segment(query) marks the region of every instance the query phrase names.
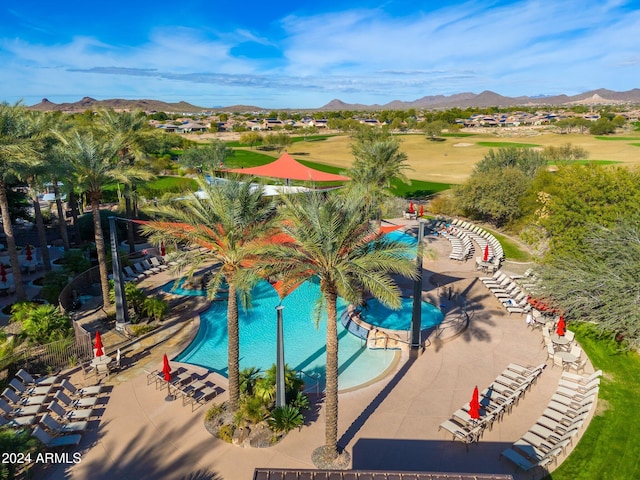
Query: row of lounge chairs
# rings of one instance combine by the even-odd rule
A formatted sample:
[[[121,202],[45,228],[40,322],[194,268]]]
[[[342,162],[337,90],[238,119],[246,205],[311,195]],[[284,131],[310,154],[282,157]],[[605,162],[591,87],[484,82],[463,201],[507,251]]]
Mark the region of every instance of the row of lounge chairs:
[[[439,430],[444,429],[453,435],[453,440],[459,440],[466,444],[473,443],[479,441],[487,427],[491,430],[494,422],[502,420],[505,413],[510,413],[513,406],[518,402],[537,380],[546,365],[542,364],[535,367],[525,367],[511,362],[487,388],[480,393],[480,418],[476,420],[471,418],[469,414],[469,404],[465,404],[462,408],[453,413],[449,419],[439,425]]]
[[[517,441],[509,448],[504,450],[501,455],[509,460],[524,471],[528,471],[538,467],[545,467],[552,462],[557,462],[558,455],[566,453],[566,448],[572,444],[574,438],[583,426],[596,399],[602,371],[598,371],[590,375],[578,375],[567,372],[563,372],[558,386],[547,407],[533,426]]]
[[[134,263],[130,266],[124,266],[123,269],[124,280],[130,282],[138,282],[150,276],[170,268],[158,257],[152,256],[150,257]]]
[[[147,385],[155,384],[156,389],[168,388],[171,394],[181,397],[183,406],[190,404],[193,412],[196,407],[207,403],[223,391],[221,387],[210,382],[205,382],[187,369],[181,368],[172,374],[172,379],[167,383],[164,379],[163,371],[151,371],[145,370],[147,377]]]
[[[494,235],[478,226],[459,219],[453,219],[450,224],[456,227],[477,243],[480,249],[479,251],[483,254],[486,246],[488,245],[489,249],[489,254],[488,261],[494,264],[498,269],[501,261],[504,257],[504,252],[499,240]]]
[[[494,295],[502,304],[509,313],[518,313],[522,314],[530,311],[532,307],[528,302],[529,294],[512,276],[498,269],[491,277],[479,277],[479,279]]]
[[[10,382],[8,387],[4,390],[0,399],[0,424],[19,429],[34,427],[31,434],[38,439],[48,448],[55,448],[79,444],[82,434],[88,427],[88,420],[96,416],[95,409],[100,395],[104,392],[102,386],[77,387],[68,380],[57,376],[35,379],[26,370],[20,370]]]

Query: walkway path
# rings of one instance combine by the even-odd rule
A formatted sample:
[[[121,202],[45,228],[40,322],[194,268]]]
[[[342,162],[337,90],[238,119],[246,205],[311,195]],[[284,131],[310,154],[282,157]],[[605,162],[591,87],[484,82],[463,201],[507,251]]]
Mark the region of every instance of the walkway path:
[[[546,351],[541,349],[540,333],[529,330],[520,315],[509,316],[476,277],[472,262],[461,263],[448,260],[448,242],[434,237],[427,240],[437,255],[435,260],[425,260],[425,268],[438,273],[438,281],[450,283],[454,292],[466,295],[471,318],[469,328],[458,338],[445,342],[433,342],[417,359],[405,354],[393,373],[381,381],[367,387],[340,395],[339,444],[352,453],[352,468],[452,472],[509,473],[518,478],[531,478],[516,473],[512,463],[499,459],[499,454],[521,436],[541,414],[558,382],[560,369],[546,368],[538,382],[514,410],[467,450],[463,444],[451,441],[449,433],[438,431],[438,425],[470,399],[474,385],[484,389],[509,362],[534,365],[546,362]],[[74,465],[49,466],[45,471],[49,479],[182,479],[252,479],[254,467],[313,468],[310,453],[324,441],[324,413],[321,405],[316,408],[308,425],[289,434],[279,445],[266,449],[242,449],[213,438],[203,427],[206,407],[192,411],[179,401],[165,402],[165,393],[147,385],[144,369],[161,368],[161,354],[178,354],[197,328],[197,313],[188,305],[170,328],[133,344],[126,352],[132,363],[122,374],[113,376],[108,382],[112,387],[98,427],[85,435],[82,445],[82,461]],[[425,290],[435,289],[432,283],[425,281]],[[167,281],[159,275],[152,280],[156,283]],[[226,399],[223,395],[213,401],[219,403]]]

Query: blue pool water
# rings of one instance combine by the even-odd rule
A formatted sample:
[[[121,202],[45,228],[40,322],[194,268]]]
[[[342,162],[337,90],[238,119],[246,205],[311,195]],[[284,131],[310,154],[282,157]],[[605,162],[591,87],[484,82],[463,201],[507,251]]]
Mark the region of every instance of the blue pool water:
[[[317,328],[314,322],[313,307],[320,295],[319,284],[310,281],[301,285],[283,300],[283,317],[285,352],[285,361],[290,368],[319,378],[320,388],[324,387],[324,378],[326,358],[326,313],[321,319]],[[252,295],[252,310],[245,312],[240,308],[240,368],[256,367],[266,370],[276,362],[276,307],[279,303],[279,298],[272,286],[265,280],[256,287]],[[195,339],[175,360],[205,367],[227,376],[227,352],[226,301],[214,301],[208,310],[201,315],[201,325]],[[339,389],[345,389],[355,387],[373,379],[383,372],[392,362],[395,352],[390,350],[368,350],[364,341],[347,332],[338,321],[339,351]],[[314,382],[305,377],[307,384]],[[338,310],[346,306],[341,303]]]
[[[410,330],[412,317],[413,305],[413,298],[402,298],[402,307],[398,310],[393,310],[388,308],[383,305],[376,299],[371,299],[367,301],[366,306],[360,309],[363,320],[368,323],[383,328],[394,330]],[[423,301],[421,312],[421,330],[437,326],[443,321],[443,313],[437,307],[430,303]]]
[[[285,351],[285,361],[290,368],[318,378],[320,389],[324,388],[326,356],[326,313],[322,314],[319,325],[314,324],[314,308],[321,294],[317,281],[308,281],[298,287],[282,301]],[[276,362],[276,307],[281,301],[269,282],[263,281],[258,284],[252,293],[252,307],[246,312],[240,308],[239,317],[240,345],[240,368],[256,367],[266,370]],[[177,357],[176,361],[194,364],[213,370],[227,376],[228,342],[226,319],[227,302],[223,299],[212,302],[211,307],[201,315],[200,329],[191,344]],[[339,352],[339,390],[356,387],[376,378],[390,366],[396,352],[392,350],[368,350],[365,341],[347,332],[338,320]],[[204,291],[182,289],[180,284],[172,291],[173,284],[169,283],[163,289],[176,294],[195,295],[205,295]],[[398,231],[388,234],[390,238],[412,244],[417,244],[416,238]],[[338,314],[347,307],[340,298],[338,304]],[[315,382],[304,375],[308,387]]]

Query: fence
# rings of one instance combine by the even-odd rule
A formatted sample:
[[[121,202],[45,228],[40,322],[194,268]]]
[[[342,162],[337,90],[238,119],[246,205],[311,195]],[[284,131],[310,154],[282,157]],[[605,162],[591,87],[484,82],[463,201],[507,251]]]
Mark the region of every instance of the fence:
[[[63,311],[68,312],[73,309],[73,305],[77,297],[84,295],[101,296],[100,275],[99,267],[95,266],[78,275],[68,284],[64,287],[59,296],[59,304]]]
[[[85,331],[86,335],[76,333],[75,337],[68,338],[47,344],[30,346],[3,359],[0,365],[0,371],[7,371],[7,378],[12,377],[21,367],[33,373],[46,374],[59,371],[76,365],[83,360],[90,358],[93,354],[93,347],[90,335]]]

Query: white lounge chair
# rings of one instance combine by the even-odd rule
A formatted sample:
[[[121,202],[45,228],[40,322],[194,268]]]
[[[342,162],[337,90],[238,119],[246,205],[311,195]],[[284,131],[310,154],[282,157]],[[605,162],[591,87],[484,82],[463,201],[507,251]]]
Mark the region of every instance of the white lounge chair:
[[[54,376],[35,378],[30,375],[26,370],[21,369],[16,373],[16,377],[20,379],[24,384],[29,385],[55,385],[58,381],[59,376]]]
[[[88,426],[88,422],[86,421],[71,422],[62,424],[55,420],[49,413],[45,413],[43,417],[40,419],[40,423],[54,434],[58,435],[75,432],[82,432],[86,430]]]
[[[94,416],[92,409],[82,409],[66,410],[55,400],[50,403],[48,407],[49,411],[53,412],[61,419],[65,421],[84,420]]]
[[[102,391],[103,386],[101,385],[92,386],[79,388],[75,387],[69,380],[65,379],[61,382],[61,386],[65,389],[70,392],[70,394],[76,397],[94,396],[98,396]]]

